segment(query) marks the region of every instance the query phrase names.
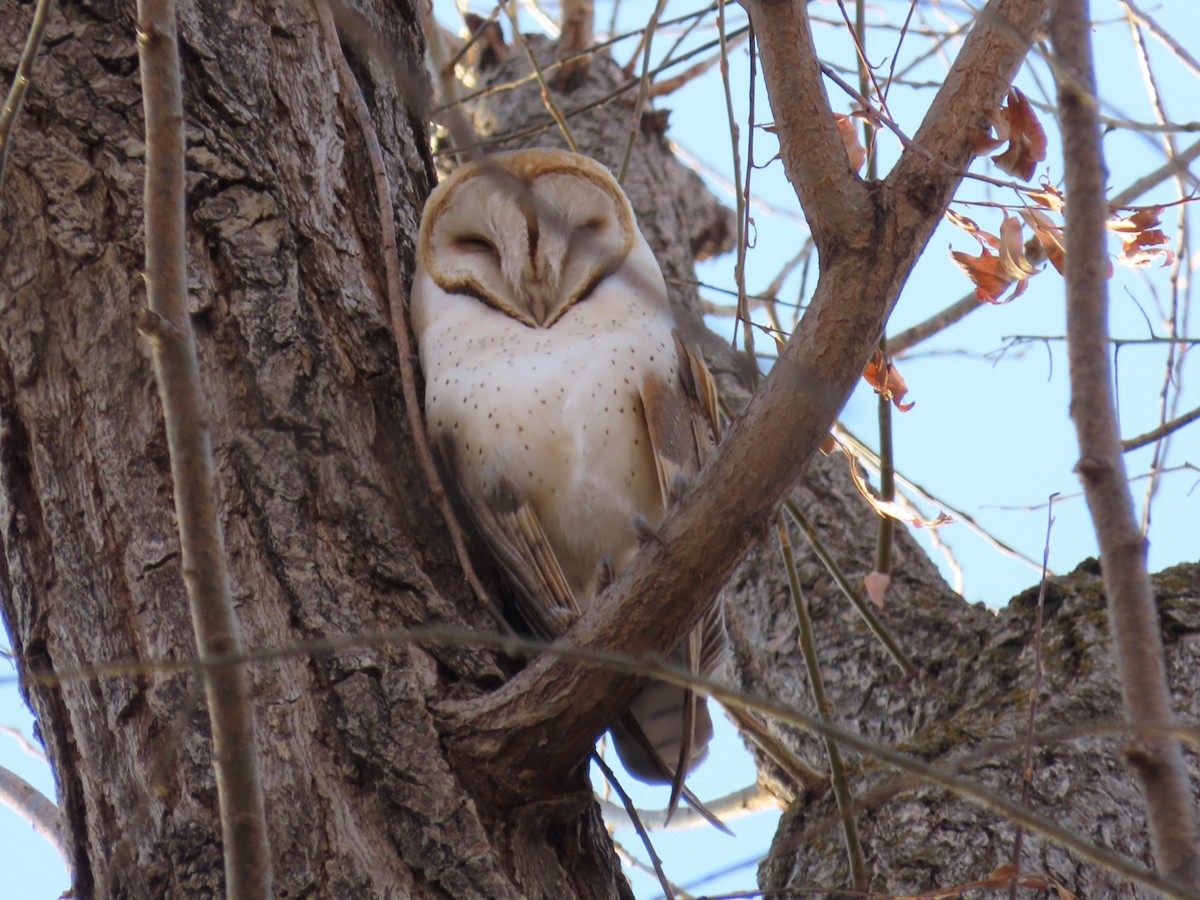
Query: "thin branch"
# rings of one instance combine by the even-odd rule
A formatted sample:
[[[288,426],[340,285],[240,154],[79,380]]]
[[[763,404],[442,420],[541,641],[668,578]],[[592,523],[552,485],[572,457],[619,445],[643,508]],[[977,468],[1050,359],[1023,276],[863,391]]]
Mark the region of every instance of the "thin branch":
[[[639,814],[632,800],[622,786],[611,769],[597,753],[592,753],[592,760],[621,799],[628,817],[640,838],[651,860],[653,868],[666,897],[672,900],[676,897],[674,887],[666,875],[659,857],[645,827],[640,820]]]
[[[1087,0],[1056,0],[1050,20],[1061,123],[1066,191],[1073,200],[1066,211],[1067,306],[1072,414],[1081,451],[1076,469],[1082,481],[1101,552],[1110,626],[1122,684],[1126,717],[1133,723],[1171,723],[1173,713],[1154,598],[1146,566],[1146,544],[1138,529],[1124,466],[1123,453],[1113,402],[1107,328],[1107,287],[1105,171],[1095,95]],[[1178,739],[1144,736],[1127,755],[1143,787],[1152,842],[1159,870],[1169,877],[1193,884],[1200,883],[1200,860],[1192,792]]]
[[[616,177],[619,184],[624,184],[636,139],[641,129],[642,114],[649,95],[651,76],[650,57],[653,38],[661,15],[665,7],[666,0],[658,0],[643,33],[641,42],[642,54],[642,67],[638,82],[638,94],[634,104],[629,132]]]
[[[399,269],[396,233],[390,186],[378,138],[359,85],[342,51],[335,22],[328,7],[319,3],[318,8],[324,30],[327,48],[337,68],[340,86],[361,133],[368,152],[375,188],[387,293],[386,304],[396,341],[406,410],[418,460],[446,526],[464,575],[474,594],[499,627],[507,628],[506,620],[475,572],[467,550],[465,534],[454,513],[431,452],[421,414],[422,406],[417,391],[412,348],[402,276]]]
[[[187,308],[185,227],[184,122],[174,0],[139,0],[137,41],[146,120],[145,226],[147,306],[138,325],[148,337],[165,421],[182,558],[182,570],[200,659],[241,653],[242,640],[232,601],[223,537],[217,516],[211,442],[193,331]],[[271,895],[271,857],[258,764],[249,678],[244,666],[206,668],[204,680],[212,731],[212,756],[218,791],[227,896],[240,900],[267,900]]]
[[[1123,4],[1133,15],[1137,23],[1148,28],[1154,36],[1168,48],[1178,60],[1196,76],[1200,76],[1200,62],[1194,57],[1155,20],[1144,12],[1131,0],[1123,0]]]
[[[74,868],[64,840],[61,811],[58,806],[28,782],[7,768],[0,766],[0,803],[9,808],[53,846],[69,872]]]
[[[722,53],[718,51],[671,78],[655,82],[650,89],[651,99],[669,95],[704,74],[721,61],[723,57]],[[751,32],[747,29],[743,29],[731,36],[726,40],[726,53],[748,39]]]
[[[1039,563],[1001,540],[983,528],[974,517],[965,511],[943,500],[918,483],[912,481],[897,470],[895,477],[898,483],[907,491],[917,494],[943,511],[953,516],[956,521],[961,523],[999,552],[1023,563],[1033,570],[1040,570]],[[857,458],[869,468],[879,472],[881,465],[878,454],[846,428],[840,421],[835,427],[834,431],[840,442],[849,447]]]
[[[973,290],[955,302],[922,322],[888,338],[888,348],[894,359],[898,358],[917,345],[955,324],[984,305]]]
[[[817,557],[825,566],[830,575],[873,634],[908,679],[917,673],[917,668],[876,613],[875,609],[861,595],[854,587],[840,566],[820,540],[815,528],[793,500],[787,500],[784,505],[786,511],[805,536]]]
[[[1109,200],[1110,205],[1115,208],[1125,206],[1168,179],[1187,175],[1190,164],[1200,156],[1200,141],[1197,141],[1155,170],[1141,177],[1128,187]]]
[[[711,801],[704,802],[708,811],[726,823],[760,812],[772,809],[778,810],[780,805],[778,799],[757,784],[752,784]],[[666,820],[667,810],[655,810],[637,809],[637,817],[646,828],[679,831],[708,826],[709,822],[691,806],[683,806],[676,811],[668,824]],[[633,828],[633,820],[625,808],[601,799],[600,804],[606,825],[617,828]]]
[[[1047,525],[1042,564],[1042,570],[1036,607],[1034,659],[1035,663],[1034,684],[1029,694],[1029,714],[1027,724],[1027,740],[1025,745],[1021,778],[1021,789],[1020,802],[1022,806],[1027,806],[1033,775],[1033,740],[1036,733],[1037,710],[1043,683],[1043,622],[1045,601],[1049,572],[1048,565],[1051,531],[1054,522],[1053,505],[1056,494],[1051,494],[1048,501]],[[1023,828],[1018,825],[1015,836],[1012,859],[1014,868],[1020,872],[1023,837]],[[1010,900],[1017,900],[1017,885],[1015,881],[1010,887]]]
[[[745,269],[749,215],[747,207],[750,197],[750,182],[753,169],[753,140],[755,123],[753,119],[755,75],[753,29],[751,25],[751,49],[750,112],[748,140],[748,153],[744,187],[738,186],[736,193],[736,225],[735,244],[736,258],[734,272],[737,295],[738,318],[734,330],[735,344],[738,324],[742,324],[744,350],[751,363],[752,378],[758,379],[758,367],[752,363],[755,355],[753,330],[746,298]],[[734,175],[735,180],[741,177],[740,141],[730,82],[725,12],[726,4],[723,0],[718,5],[718,35],[720,39],[720,70],[725,100]]]
[[[525,54],[535,78],[539,86],[544,107],[559,130],[571,152],[578,152],[578,148],[565,118],[554,100],[543,70],[532,48],[520,30],[516,11],[513,4],[513,0],[503,6],[511,24],[514,42],[520,44]]]
[[[107,676],[133,673],[202,671],[338,652],[348,649],[390,646],[407,643],[488,648],[512,656],[555,656],[592,669],[653,678],[715,699],[725,708],[751,711],[821,736],[831,736],[846,747],[900,771],[911,783],[928,782],[1000,815],[1117,874],[1181,900],[1196,900],[1192,883],[1160,875],[1098,845],[1050,817],[1040,815],[956,772],[965,760],[953,760],[940,765],[927,762],[779,702],[749,694],[676,666],[619,654],[510,635],[490,634],[453,627],[430,626],[379,632],[340,635],[201,660],[176,658],[105,663],[45,674],[30,673],[29,682],[60,685]],[[1058,729],[1035,737],[1038,744],[1100,734],[1178,735],[1200,745],[1200,731],[1175,724],[1093,723],[1082,727]],[[1007,753],[1024,746],[1025,738],[993,743],[967,756],[966,761]],[[452,701],[438,708],[438,715],[452,714]],[[15,683],[15,676],[0,677],[0,684]]]
[[[52,0],[40,0],[35,10],[24,48],[15,73],[14,78],[0,115],[0,190],[2,190],[13,132],[31,80],[34,64],[40,49],[47,19]]]
[[[787,176],[796,190],[823,261],[831,245],[860,246],[867,241],[866,228],[871,216],[871,204],[865,187],[851,167],[829,104],[809,25],[806,4],[747,0],[745,4],[758,40],[760,57],[775,120],[780,156]]]
[[[799,631],[799,645],[808,675],[809,685],[819,717],[826,722],[834,722],[833,708],[826,694],[815,641],[813,625],[801,588],[787,522],[782,514],[777,519],[777,533]],[[853,886],[855,890],[865,890],[868,883],[868,873],[852,807],[853,803],[846,767],[836,740],[826,735],[824,742],[830,769],[830,778],[841,819]]]
[[[0,732],[11,736],[23,752],[43,761],[47,759],[46,754],[32,743],[19,729],[10,725],[4,724],[0,726]]]
[[[1195,421],[1200,419],[1200,406],[1169,421],[1150,431],[1136,437],[1122,440],[1122,449],[1127,452],[1157,441],[1161,438]]]

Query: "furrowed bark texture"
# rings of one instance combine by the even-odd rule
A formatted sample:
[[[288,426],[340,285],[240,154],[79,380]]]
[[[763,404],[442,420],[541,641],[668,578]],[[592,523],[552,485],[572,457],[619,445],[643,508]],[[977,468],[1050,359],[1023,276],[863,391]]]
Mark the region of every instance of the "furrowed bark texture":
[[[148,349],[135,324],[146,299],[142,279],[143,121],[132,4],[100,3],[54,11],[0,200],[0,601],[29,699],[54,766],[79,898],[223,896],[222,855],[207,717],[197,675],[153,673],[45,684],[30,679],[105,661],[190,658],[195,654],[183,584],[164,431]],[[209,3],[180,4],[187,152],[189,308],[199,351],[234,598],[247,647],[277,646],[317,637],[436,622],[494,630],[464,584],[409,443],[392,334],[383,302],[381,244],[369,167],[322,38],[316,10],[306,4],[257,2],[234,7]],[[277,896],[465,897],[614,896],[625,890],[591,795],[577,771],[559,779],[551,804],[497,807],[469,793],[447,759],[429,709],[434,701],[496,682],[502,673],[490,655],[450,648],[395,647],[293,659],[251,668]],[[430,175],[424,128],[378,65],[351,54],[385,148],[406,272]],[[366,10],[382,40],[419,69],[421,45],[414,8],[401,2]],[[32,7],[0,3],[0,75],[12,74]]]
[[[1034,585],[997,613],[910,579],[893,585],[883,617],[922,668],[921,676],[906,683],[845,604],[829,598],[828,575],[819,562],[799,551],[801,576],[809,602],[828,692],[840,723],[920,758],[948,766],[991,742],[1021,740],[1027,732],[1029,692],[1034,686],[1034,627],[1038,589]],[[986,878],[1011,860],[1015,826],[997,815],[930,785],[910,787],[857,813],[874,891],[903,894],[940,890]],[[1043,626],[1043,677],[1036,731],[1122,721],[1121,684],[1109,645],[1104,585],[1097,560],[1089,560],[1048,585]],[[1035,746],[1029,807],[1148,869],[1154,865],[1138,783],[1122,756],[1130,737],[1121,733],[1092,735]],[[730,631],[739,650],[739,673],[746,690],[811,710],[810,695],[781,576],[751,559],[731,586]],[[777,766],[759,755],[767,785],[792,802],[758,875],[762,890],[799,890],[848,886],[849,873],[832,796],[797,796]],[[1200,712],[1200,564],[1165,570],[1153,579],[1177,714],[1191,722]],[[1049,876],[1080,897],[1158,896],[1025,831],[1021,872]],[[1020,796],[1024,752],[1019,744],[954,769],[1013,799]],[[896,773],[858,755],[849,754],[853,792],[861,800]],[[827,522],[828,530],[853,529],[843,547],[859,547],[846,562],[862,575],[869,569],[871,539],[861,523]],[[770,731],[810,761],[823,752],[816,738],[774,725]],[[821,834],[807,831],[823,822]]]

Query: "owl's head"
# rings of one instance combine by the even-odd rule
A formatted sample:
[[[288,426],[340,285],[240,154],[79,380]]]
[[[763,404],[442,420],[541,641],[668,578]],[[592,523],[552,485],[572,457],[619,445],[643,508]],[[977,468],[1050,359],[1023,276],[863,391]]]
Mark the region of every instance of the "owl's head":
[[[620,267],[640,237],[628,199],[614,178],[597,162],[578,154],[552,149],[533,149],[493,155],[460,167],[431,194],[424,211],[418,243],[418,264],[444,292],[470,295],[531,327],[549,327],[573,305],[585,299],[605,278]]]

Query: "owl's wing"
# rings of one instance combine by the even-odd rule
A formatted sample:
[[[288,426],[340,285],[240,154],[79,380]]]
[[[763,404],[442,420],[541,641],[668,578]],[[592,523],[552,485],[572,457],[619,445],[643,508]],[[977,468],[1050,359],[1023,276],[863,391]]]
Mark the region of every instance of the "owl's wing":
[[[679,384],[672,384],[658,377],[647,378],[640,389],[643,407],[665,506],[676,499],[688,481],[694,477],[713,448],[719,435],[719,424],[715,383],[700,355],[689,348],[677,331],[673,332],[679,369]]]
[[[673,385],[659,378],[648,378],[641,388],[642,405],[653,451],[664,505],[668,505],[680,496],[687,484],[698,472],[705,459],[715,446],[719,433],[718,405],[715,384],[701,356],[688,347],[676,330],[673,334],[675,340],[679,382]],[[693,745],[697,736],[698,700],[693,691],[684,691],[680,728],[681,740],[678,757],[669,764],[660,757],[644,734],[638,742],[646,744],[657,767],[670,778],[672,789],[668,810],[668,819],[683,796],[707,818],[709,814],[694,799],[683,783],[693,758]],[[693,673],[710,675],[723,660],[727,651],[722,606],[714,601],[683,644],[684,663]]]
[[[550,639],[560,637],[580,612],[570,586],[548,541],[537,513],[529,503],[521,499],[509,483],[503,479],[486,498],[472,496],[466,491],[460,492],[478,529],[516,588],[516,601],[522,618],[538,636]],[[453,450],[448,444],[439,443],[439,452],[458,483],[462,483],[455,462]]]

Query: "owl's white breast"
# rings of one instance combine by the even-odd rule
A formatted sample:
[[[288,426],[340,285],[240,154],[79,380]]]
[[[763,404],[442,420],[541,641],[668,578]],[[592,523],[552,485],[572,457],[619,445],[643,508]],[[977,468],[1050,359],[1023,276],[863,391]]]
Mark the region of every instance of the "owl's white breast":
[[[452,444],[463,490],[485,499],[503,479],[519,496],[531,502],[581,607],[594,597],[596,565],[607,554],[619,573],[638,549],[633,519],[639,515],[653,525],[661,518],[663,506],[653,454],[638,395],[645,378],[653,373],[673,384],[677,376],[673,325],[660,275],[649,282],[634,282],[628,264],[547,329],[531,328],[469,296],[447,294],[421,271],[414,285],[413,306],[426,382],[426,416],[432,440]]]

